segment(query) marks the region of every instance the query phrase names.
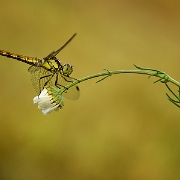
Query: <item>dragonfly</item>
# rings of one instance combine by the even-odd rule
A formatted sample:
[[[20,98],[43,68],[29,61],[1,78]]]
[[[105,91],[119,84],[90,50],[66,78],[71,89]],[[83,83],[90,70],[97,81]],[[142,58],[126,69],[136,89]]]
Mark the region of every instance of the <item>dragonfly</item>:
[[[27,56],[20,55],[6,51],[2,50],[0,50],[0,55],[10,58],[12,58],[30,65],[30,66],[27,71],[31,73],[31,78],[32,84],[34,88],[38,95],[40,94],[43,89],[47,86],[54,86],[60,89],[60,88],[64,87],[68,84],[76,80],[76,79],[70,76],[73,71],[73,66],[68,63],[63,64],[56,56],[76,35],[75,33],[66,43],[57,50],[52,52],[45,57],[41,59],[40,58]],[[63,93],[63,96],[69,99],[75,100],[79,98],[80,90],[78,86],[73,86],[73,87],[69,89],[66,93]]]

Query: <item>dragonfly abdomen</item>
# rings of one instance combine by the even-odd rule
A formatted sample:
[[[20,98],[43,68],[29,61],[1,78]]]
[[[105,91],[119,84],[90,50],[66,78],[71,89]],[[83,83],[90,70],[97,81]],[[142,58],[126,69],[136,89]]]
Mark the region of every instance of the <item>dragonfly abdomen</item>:
[[[12,58],[18,60],[27,64],[34,65],[40,64],[39,63],[40,59],[36,57],[34,57],[24,56],[13,53],[2,50],[0,50],[0,55],[5,56],[9,58]]]

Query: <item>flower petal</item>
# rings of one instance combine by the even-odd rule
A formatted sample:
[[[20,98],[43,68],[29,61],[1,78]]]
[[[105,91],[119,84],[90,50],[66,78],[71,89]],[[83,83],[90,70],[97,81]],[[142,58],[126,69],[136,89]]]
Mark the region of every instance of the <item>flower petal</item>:
[[[38,107],[40,110],[41,108],[44,115],[48,114],[54,110],[59,110],[64,104],[62,97],[62,95],[58,93],[59,91],[59,89],[54,87],[47,87],[49,88],[44,88],[40,94],[40,95],[35,97],[33,100],[34,103],[38,103]]]

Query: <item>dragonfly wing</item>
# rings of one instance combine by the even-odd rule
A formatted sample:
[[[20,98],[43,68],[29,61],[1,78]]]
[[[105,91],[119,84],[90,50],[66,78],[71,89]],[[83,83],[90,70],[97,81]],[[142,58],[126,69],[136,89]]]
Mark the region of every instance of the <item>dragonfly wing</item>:
[[[76,32],[63,46],[58,49],[59,50],[54,51],[44,58],[42,59],[46,60],[53,59],[61,50],[65,48],[68,43],[76,36]]]
[[[51,84],[52,82],[51,80],[53,75],[52,72],[51,72],[47,70],[42,67],[31,66],[28,70],[31,74],[31,78],[32,84],[34,88],[38,95],[40,94],[40,93],[43,89],[45,85],[53,85]]]
[[[75,86],[72,87],[65,92],[64,91],[63,95],[65,98],[73,100],[77,100],[78,99],[80,95],[80,91],[79,87],[75,85]],[[69,77],[59,74],[58,79],[58,85],[59,89],[61,85],[63,87],[69,84],[75,80],[74,78]]]

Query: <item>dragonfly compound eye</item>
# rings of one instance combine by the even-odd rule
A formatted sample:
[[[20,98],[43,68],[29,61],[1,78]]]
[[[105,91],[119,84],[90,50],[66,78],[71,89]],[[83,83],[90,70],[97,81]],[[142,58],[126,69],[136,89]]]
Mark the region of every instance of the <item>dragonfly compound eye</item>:
[[[65,75],[69,76],[73,71],[73,67],[69,64],[67,63],[63,65],[63,70],[62,70],[64,75]]]

